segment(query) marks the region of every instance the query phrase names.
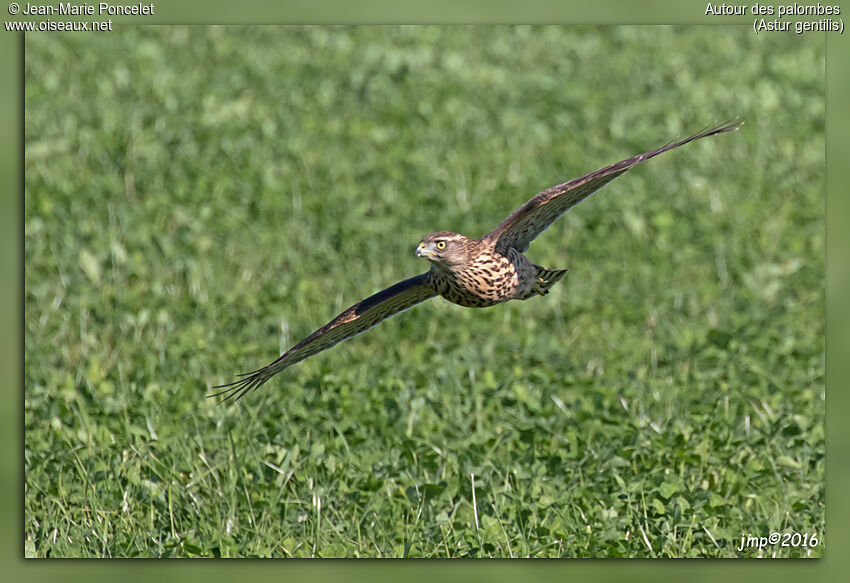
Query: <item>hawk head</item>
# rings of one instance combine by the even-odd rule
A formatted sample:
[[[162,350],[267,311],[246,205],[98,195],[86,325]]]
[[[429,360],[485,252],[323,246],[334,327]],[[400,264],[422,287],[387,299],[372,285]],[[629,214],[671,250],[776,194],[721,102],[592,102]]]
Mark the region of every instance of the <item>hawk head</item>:
[[[463,264],[468,261],[470,247],[474,242],[463,235],[446,231],[441,231],[430,234],[423,238],[417,247],[415,252],[418,257],[424,257],[434,263],[440,263],[452,266]]]

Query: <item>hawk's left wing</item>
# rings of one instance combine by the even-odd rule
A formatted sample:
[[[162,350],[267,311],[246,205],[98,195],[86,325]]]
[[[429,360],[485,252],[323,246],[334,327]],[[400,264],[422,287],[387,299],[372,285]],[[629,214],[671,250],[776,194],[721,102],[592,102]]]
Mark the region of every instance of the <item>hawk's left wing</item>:
[[[497,250],[504,252],[511,247],[523,253],[533,240],[571,207],[633,167],[655,156],[695,140],[722,133],[739,129],[743,122],[739,123],[736,119],[700,132],[680,141],[632,157],[610,165],[586,175],[552,187],[536,195],[506,218],[497,228],[483,238],[495,242]]]
[[[236,402],[248,392],[262,385],[272,377],[288,367],[351,337],[364,332],[389,317],[437,295],[436,291],[430,281],[430,272],[405,280],[371,296],[345,310],[330,322],[298,343],[269,365],[254,371],[237,375],[242,378],[230,383],[214,387],[223,390],[208,397],[223,396],[223,401],[233,397]]]

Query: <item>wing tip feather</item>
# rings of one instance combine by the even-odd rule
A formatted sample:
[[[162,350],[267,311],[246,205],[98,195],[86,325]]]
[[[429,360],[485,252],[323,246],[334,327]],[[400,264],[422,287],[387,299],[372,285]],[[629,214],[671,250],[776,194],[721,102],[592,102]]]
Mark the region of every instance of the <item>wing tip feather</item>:
[[[231,400],[235,404],[244,396],[248,393],[264,384],[271,377],[263,374],[265,369],[259,369],[251,373],[243,373],[235,376],[243,377],[231,382],[219,385],[212,386],[212,390],[219,389],[223,390],[206,395],[206,398],[221,398],[217,403],[217,406]]]

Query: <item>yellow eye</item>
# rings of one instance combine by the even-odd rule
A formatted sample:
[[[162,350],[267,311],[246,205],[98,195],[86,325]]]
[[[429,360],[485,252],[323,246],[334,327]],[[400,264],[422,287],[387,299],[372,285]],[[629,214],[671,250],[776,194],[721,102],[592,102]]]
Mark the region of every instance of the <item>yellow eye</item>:
[[[436,247],[438,250],[442,250],[445,249],[446,245],[446,242],[444,241],[439,241],[436,243]]]

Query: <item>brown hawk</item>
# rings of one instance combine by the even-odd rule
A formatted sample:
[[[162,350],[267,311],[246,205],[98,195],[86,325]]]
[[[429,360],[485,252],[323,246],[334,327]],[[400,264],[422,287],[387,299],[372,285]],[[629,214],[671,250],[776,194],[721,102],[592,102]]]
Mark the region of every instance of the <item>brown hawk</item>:
[[[732,120],[683,139],[610,165],[586,175],[552,187],[534,196],[510,215],[491,232],[477,239],[446,231],[435,232],[423,238],[416,249],[416,255],[428,259],[431,263],[429,271],[396,284],[348,308],[331,321],[292,347],[273,362],[259,369],[238,375],[239,380],[213,388],[224,390],[209,396],[239,399],[291,365],[363,332],[389,317],[440,294],[449,301],[467,307],[486,307],[510,300],[525,300],[537,294],[543,295],[566,274],[567,269],[549,269],[534,264],[522,254],[534,239],[570,208],[609,182],[641,163],[662,153],[698,139],[739,129],[742,123]]]

